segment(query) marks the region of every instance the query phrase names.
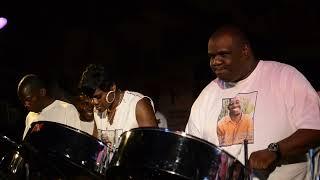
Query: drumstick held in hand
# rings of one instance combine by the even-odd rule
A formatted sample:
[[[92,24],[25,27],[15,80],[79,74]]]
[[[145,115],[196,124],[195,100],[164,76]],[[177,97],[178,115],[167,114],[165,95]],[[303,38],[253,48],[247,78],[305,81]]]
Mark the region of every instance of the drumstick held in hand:
[[[250,179],[249,176],[250,178],[248,170],[248,140],[246,139],[245,138],[243,142],[244,146],[244,162],[246,171],[245,172],[245,179],[248,180]]]
[[[246,139],[244,139],[244,159],[245,167],[248,167],[248,140]]]

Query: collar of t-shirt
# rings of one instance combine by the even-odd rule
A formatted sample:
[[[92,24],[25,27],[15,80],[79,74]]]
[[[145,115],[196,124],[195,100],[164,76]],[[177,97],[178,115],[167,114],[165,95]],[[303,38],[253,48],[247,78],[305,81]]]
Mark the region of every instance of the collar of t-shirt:
[[[218,83],[220,84],[223,89],[227,89],[244,84],[254,78],[257,73],[262,65],[262,60],[259,60],[259,61],[256,67],[248,77],[244,79],[237,82],[226,82],[220,79],[218,79]]]

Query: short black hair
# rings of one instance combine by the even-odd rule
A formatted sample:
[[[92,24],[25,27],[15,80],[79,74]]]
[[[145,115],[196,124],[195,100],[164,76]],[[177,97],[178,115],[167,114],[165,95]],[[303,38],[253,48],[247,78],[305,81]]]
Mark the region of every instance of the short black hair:
[[[224,24],[217,29],[211,34],[210,39],[214,39],[212,38],[218,37],[222,35],[227,34],[231,35],[233,37],[238,39],[239,43],[243,43],[250,44],[248,37],[248,33],[243,30],[239,25],[233,24]]]
[[[105,71],[105,67],[101,65],[92,64],[88,65],[83,73],[78,87],[81,92],[90,97],[92,97],[96,89],[100,89],[104,91],[108,90],[112,85],[116,83],[112,75],[112,69],[111,67],[109,72]]]
[[[18,85],[17,92],[18,95],[20,95],[21,91],[24,87],[29,86],[34,90],[37,89],[45,88],[45,84],[44,83],[37,75],[33,74],[28,74],[24,76],[20,81]]]

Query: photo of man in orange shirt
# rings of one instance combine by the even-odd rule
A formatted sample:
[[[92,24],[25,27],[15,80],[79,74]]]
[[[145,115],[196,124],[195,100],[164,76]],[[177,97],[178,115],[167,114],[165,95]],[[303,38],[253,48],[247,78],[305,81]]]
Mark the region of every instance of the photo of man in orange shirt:
[[[246,138],[248,141],[248,143],[253,143],[253,121],[250,115],[242,112],[241,108],[240,97],[236,97],[234,98],[229,99],[229,103],[227,107],[229,113],[221,119],[218,122],[217,132],[219,140],[219,145],[222,146],[228,146],[236,144],[241,144]]]

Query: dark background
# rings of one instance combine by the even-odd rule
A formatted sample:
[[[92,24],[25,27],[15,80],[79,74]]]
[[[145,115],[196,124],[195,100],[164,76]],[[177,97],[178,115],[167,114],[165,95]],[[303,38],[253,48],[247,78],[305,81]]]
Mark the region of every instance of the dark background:
[[[0,4],[0,15],[9,19],[6,27],[0,30],[0,76],[1,80],[0,109],[1,124],[0,133],[5,134],[16,140],[20,139],[24,126],[24,120],[27,113],[18,101],[16,94],[17,85],[21,77],[27,73],[33,73],[38,74],[49,81],[56,80],[60,87],[71,93],[75,91],[81,72],[88,63],[97,63],[104,64],[106,68],[115,71],[123,88],[141,92],[154,98],[160,98],[160,108],[168,118],[168,124],[172,129],[183,130],[193,101],[208,82],[214,78],[208,66],[209,62],[207,56],[207,40],[211,33],[220,25],[224,23],[234,23],[239,25],[249,32],[252,40],[256,47],[256,54],[259,59],[275,60],[293,65],[304,74],[316,89],[320,89],[318,74],[319,65],[320,15],[315,1],[281,0],[251,1],[179,0],[151,0],[129,1],[76,1],[8,2]],[[188,102],[176,100],[179,94],[184,94],[179,99],[188,99]]]

